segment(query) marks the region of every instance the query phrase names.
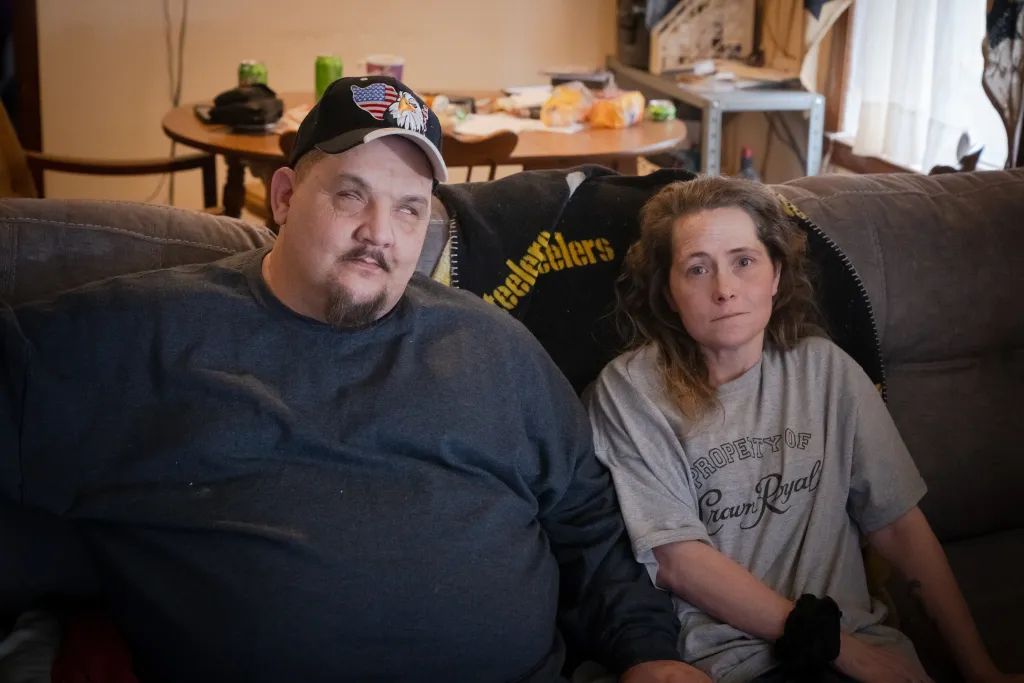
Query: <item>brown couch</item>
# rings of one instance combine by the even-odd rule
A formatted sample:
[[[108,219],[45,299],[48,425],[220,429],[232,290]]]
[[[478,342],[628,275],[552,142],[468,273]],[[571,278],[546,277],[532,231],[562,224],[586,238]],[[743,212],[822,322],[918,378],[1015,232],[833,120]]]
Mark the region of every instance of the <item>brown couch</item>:
[[[777,188],[822,227],[848,255],[863,280],[873,306],[888,383],[888,405],[896,423],[930,490],[921,506],[940,539],[994,659],[1009,671],[1024,672],[1024,502],[1024,170],[1005,172],[969,173],[930,177],[914,175],[838,176],[801,179]],[[891,586],[902,628],[911,637],[936,678],[951,681],[952,662],[929,622],[914,605],[903,586]]]
[[[987,643],[998,663],[1009,670],[1024,672],[1024,512],[1024,414],[1024,171],[945,175],[835,176],[803,179],[776,187],[826,232],[847,255],[859,274],[872,304],[888,381],[889,405],[896,422],[931,490],[922,505],[945,548]],[[4,200],[0,202],[0,297],[13,304],[114,274],[209,260],[272,243],[273,234],[239,221],[164,207],[102,202],[38,200]],[[945,650],[899,583],[889,586],[900,611],[899,618],[936,678],[956,680]],[[432,222],[432,235],[444,230],[442,221]]]

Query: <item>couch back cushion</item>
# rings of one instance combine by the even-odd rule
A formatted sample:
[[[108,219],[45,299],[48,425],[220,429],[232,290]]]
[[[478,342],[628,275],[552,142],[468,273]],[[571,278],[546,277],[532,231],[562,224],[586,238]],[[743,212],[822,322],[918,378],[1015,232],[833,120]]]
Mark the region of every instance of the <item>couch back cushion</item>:
[[[1024,437],[1024,170],[945,175],[826,176],[801,179],[775,188],[795,203],[845,251],[862,278],[874,309],[888,381],[890,411],[930,488],[922,506],[941,540],[946,541],[1024,525],[1024,508],[1017,499],[1024,488],[1024,458],[1020,447]]]
[[[0,299],[12,305],[46,297],[51,294],[106,277],[185,264],[212,261],[240,252],[271,245],[275,236],[267,229],[234,219],[169,207],[136,203],[80,200],[2,199],[0,203]]]

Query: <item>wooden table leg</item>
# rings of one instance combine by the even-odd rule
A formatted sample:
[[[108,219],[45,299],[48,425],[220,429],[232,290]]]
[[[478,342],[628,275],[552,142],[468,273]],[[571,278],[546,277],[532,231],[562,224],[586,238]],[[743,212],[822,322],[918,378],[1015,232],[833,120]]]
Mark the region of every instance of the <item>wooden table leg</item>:
[[[270,198],[270,191],[272,178],[277,169],[281,165],[273,163],[250,162],[249,167],[252,174],[260,179],[264,186],[266,219],[264,224],[273,232],[277,234],[279,227],[274,220]]]
[[[635,155],[630,157],[622,157],[616,160],[615,164],[615,168],[621,175],[638,176],[638,159]]]
[[[244,176],[244,164],[240,158],[228,156],[226,160],[227,164],[227,176],[223,191],[224,214],[230,217],[240,218],[245,199]]]

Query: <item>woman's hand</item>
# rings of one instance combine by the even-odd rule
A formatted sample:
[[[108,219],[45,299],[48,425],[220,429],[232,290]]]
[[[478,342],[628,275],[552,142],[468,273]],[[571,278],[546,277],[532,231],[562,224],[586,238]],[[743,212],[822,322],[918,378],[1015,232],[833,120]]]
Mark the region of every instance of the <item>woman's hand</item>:
[[[866,643],[844,632],[841,636],[841,648],[839,657],[835,660],[834,665],[840,672],[863,683],[934,683],[931,679],[916,662],[909,661],[898,654]]]

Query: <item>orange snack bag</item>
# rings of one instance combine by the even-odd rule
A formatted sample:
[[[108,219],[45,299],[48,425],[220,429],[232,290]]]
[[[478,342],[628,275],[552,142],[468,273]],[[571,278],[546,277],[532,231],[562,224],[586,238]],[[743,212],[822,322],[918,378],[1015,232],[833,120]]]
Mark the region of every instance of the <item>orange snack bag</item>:
[[[599,99],[593,104],[590,114],[591,125],[595,128],[626,128],[642,120],[645,106],[645,98],[639,91],[628,91],[607,99]]]

